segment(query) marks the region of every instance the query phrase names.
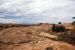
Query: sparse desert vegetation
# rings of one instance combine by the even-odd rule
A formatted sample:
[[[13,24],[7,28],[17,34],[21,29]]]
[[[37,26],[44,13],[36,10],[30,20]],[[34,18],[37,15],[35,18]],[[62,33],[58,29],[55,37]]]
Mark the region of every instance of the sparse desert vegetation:
[[[68,24],[60,24],[62,23],[56,24],[51,24],[45,23],[41,23],[39,24],[26,25],[12,24],[1,24],[0,27],[1,28],[0,31],[0,50],[75,50],[75,32],[74,29],[75,31],[74,25],[70,24],[72,23]]]
[[[64,26],[60,25],[59,27],[59,25],[57,26],[54,24],[53,23],[52,30],[54,32],[65,32],[66,31]]]

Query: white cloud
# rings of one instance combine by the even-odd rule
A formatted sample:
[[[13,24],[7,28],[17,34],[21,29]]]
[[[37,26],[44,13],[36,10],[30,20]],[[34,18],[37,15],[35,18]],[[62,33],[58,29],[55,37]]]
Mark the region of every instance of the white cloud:
[[[3,17],[9,17],[7,16],[13,17],[13,14],[16,18],[17,16],[19,19],[15,18],[18,20],[19,20],[19,21],[16,22],[19,22],[20,21],[20,19],[19,17],[21,17],[21,21],[24,20],[23,21],[25,20],[26,23],[26,20],[30,20],[28,21],[29,23],[34,21],[35,19],[35,22],[41,22],[39,21],[44,22],[50,22],[63,21],[65,16],[65,21],[69,19],[66,17],[72,18],[70,17],[75,16],[74,12],[75,14],[75,9],[74,2],[69,0],[1,0],[0,5],[0,11],[1,15],[0,13],[1,17],[3,14]],[[10,20],[12,20],[11,18]]]
[[[0,17],[0,23],[15,23],[17,22],[11,19],[1,19]]]

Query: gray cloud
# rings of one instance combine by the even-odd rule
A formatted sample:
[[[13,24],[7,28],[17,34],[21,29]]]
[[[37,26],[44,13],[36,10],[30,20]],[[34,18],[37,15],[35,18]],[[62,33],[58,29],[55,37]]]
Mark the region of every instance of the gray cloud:
[[[16,1],[12,0],[1,0],[0,3],[0,18],[3,19],[3,23],[5,19],[6,22],[8,19],[9,19],[14,21],[18,23],[21,23],[19,22],[24,23],[30,23],[45,22],[58,22],[60,21],[65,22],[69,22],[73,20],[71,19],[73,15],[74,17],[75,15],[75,5],[73,4],[75,4],[74,0],[14,0]]]

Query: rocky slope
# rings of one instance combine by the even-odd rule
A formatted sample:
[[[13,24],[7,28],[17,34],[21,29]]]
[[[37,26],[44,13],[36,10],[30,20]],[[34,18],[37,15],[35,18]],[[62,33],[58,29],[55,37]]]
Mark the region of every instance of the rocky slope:
[[[52,34],[51,30],[48,34],[47,31],[50,30],[52,25],[44,24],[43,25],[39,25],[27,27],[13,27],[7,28],[3,30],[0,31],[0,50],[47,50],[48,46],[49,48],[49,50],[75,50],[75,46],[67,43],[65,42],[55,41],[50,39],[52,36],[52,38],[56,38],[58,36],[52,35]]]

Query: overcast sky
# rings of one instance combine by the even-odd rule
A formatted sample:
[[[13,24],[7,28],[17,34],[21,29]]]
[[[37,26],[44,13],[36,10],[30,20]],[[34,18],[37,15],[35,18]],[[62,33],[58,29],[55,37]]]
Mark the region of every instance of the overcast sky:
[[[75,16],[75,0],[0,0],[0,23],[39,23],[40,22],[47,23],[45,22],[50,23],[56,23],[60,21],[61,22],[71,22],[72,21],[72,17]]]

